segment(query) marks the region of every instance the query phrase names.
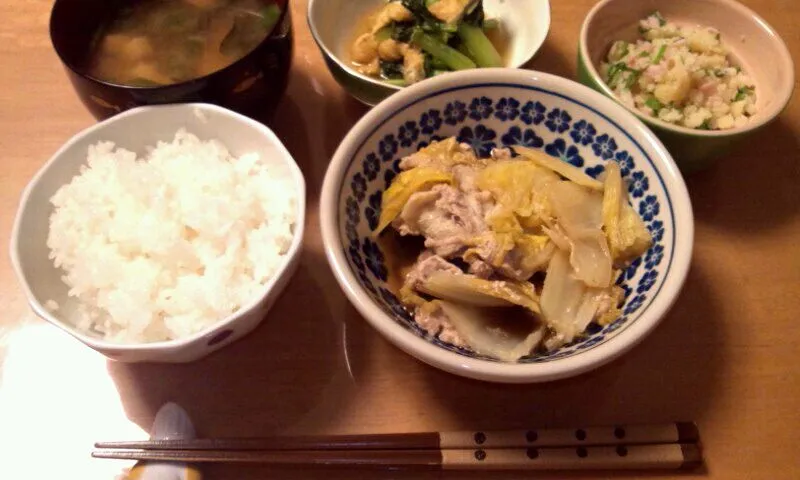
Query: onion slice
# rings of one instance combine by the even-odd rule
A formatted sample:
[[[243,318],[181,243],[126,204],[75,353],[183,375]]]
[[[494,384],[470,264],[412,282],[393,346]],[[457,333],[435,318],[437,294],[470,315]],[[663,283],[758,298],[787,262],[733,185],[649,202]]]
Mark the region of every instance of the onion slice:
[[[508,315],[509,309],[492,309],[480,308],[444,301],[438,301],[442,310],[447,316],[453,326],[469,347],[477,353],[508,362],[515,362],[532,352],[541,343],[546,329],[542,325],[538,325],[532,315],[529,322],[524,318],[517,318],[516,314]]]

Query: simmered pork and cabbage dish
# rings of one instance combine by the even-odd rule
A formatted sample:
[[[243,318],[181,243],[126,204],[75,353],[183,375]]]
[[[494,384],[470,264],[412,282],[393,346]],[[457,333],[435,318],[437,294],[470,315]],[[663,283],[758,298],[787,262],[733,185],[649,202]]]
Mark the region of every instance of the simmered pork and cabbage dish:
[[[503,67],[503,60],[501,55],[507,41],[502,25],[495,19],[487,19],[483,7],[483,0],[389,0],[381,8],[367,16],[356,28],[356,33],[349,49],[353,64],[360,73],[400,86],[416,83],[426,78],[447,72],[475,68]]]
[[[565,162],[524,147],[493,150],[490,158],[478,158],[470,147],[450,138],[433,144],[401,160],[399,172],[383,195],[381,215],[376,229],[395,281],[396,294],[423,330],[443,341],[504,361],[514,361],[537,352],[554,350],[580,337],[591,323],[606,325],[618,318],[625,293],[614,281],[618,272],[650,247],[651,237],[647,227],[629,203],[619,167],[615,162],[607,162],[605,176],[598,181]]]

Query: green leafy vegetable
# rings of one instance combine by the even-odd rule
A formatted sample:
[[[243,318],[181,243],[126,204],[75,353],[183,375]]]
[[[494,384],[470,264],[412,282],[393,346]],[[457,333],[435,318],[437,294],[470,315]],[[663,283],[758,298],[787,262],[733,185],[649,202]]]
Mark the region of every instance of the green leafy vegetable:
[[[422,50],[425,56],[425,77],[429,77],[449,71],[481,67],[503,67],[503,62],[501,55],[483,30],[499,28],[499,21],[486,19],[482,0],[474,0],[459,3],[463,6],[463,14],[449,23],[441,20],[428,9],[442,0],[391,0],[406,8],[411,14],[411,19],[404,21],[394,21],[374,33],[374,39],[379,43],[391,38],[398,42],[411,45]],[[403,78],[401,65],[396,62],[381,62],[381,77],[387,80],[398,80]]]
[[[386,79],[403,79],[403,66],[402,62],[395,62],[381,61],[380,63],[381,75]]]
[[[271,3],[262,9],[260,13],[261,13],[262,23],[265,29],[269,32],[271,32],[280,19],[282,12],[280,7],[276,3]]]
[[[413,22],[398,22],[394,24],[391,38],[399,42],[408,43],[410,40],[415,27]]]
[[[502,58],[491,42],[486,36],[481,28],[465,22],[460,25],[458,30],[458,34],[470,55],[471,59],[480,67],[487,68],[503,66]]]
[[[451,70],[463,70],[473,68],[477,66],[470,58],[453,48],[426,33],[420,29],[416,29],[411,37],[411,43],[428,53],[448,66]]]
[[[377,43],[380,43],[393,37],[395,29],[391,24],[382,28],[377,32],[373,35]]]
[[[449,70],[449,68],[446,63],[445,63],[439,59],[428,55],[430,59],[430,67],[434,70]]]
[[[423,52],[424,60],[424,66],[425,78],[430,78],[433,74],[434,69],[433,62],[433,56],[426,52]]]
[[[500,23],[498,19],[485,19],[483,25],[484,32],[485,31],[489,31],[494,30],[500,27]]]

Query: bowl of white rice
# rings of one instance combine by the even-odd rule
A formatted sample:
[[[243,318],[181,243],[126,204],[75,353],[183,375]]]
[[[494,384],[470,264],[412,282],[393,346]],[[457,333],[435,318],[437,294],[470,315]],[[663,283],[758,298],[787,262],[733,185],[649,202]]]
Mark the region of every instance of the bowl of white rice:
[[[663,141],[684,173],[703,168],[728,151],[738,140],[768,124],[780,114],[789,102],[794,88],[794,66],[787,47],[773,28],[751,10],[732,0],[601,0],[589,13],[583,24],[579,45],[578,74],[581,82],[615,99],[645,122]]]
[[[84,130],[67,142],[38,172],[23,193],[12,235],[11,259],[33,312],[110,358],[128,362],[186,362],[198,359],[250,333],[263,320],[297,268],[302,243],[305,205],[305,183],[302,172],[275,134],[268,127],[221,107],[201,103],[136,108]]]

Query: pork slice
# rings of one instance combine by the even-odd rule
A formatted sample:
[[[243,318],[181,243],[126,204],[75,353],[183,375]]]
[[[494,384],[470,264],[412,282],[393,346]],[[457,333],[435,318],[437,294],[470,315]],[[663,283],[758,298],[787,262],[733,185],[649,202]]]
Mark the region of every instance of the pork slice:
[[[472,247],[471,253],[466,260],[470,265],[469,271],[473,274],[473,268],[478,272],[484,271],[486,267],[492,268],[493,272],[510,279],[526,281],[537,272],[546,268],[550,258],[555,250],[555,245],[551,242],[534,258],[527,258],[522,250],[516,246],[510,249],[502,244],[495,235],[485,235],[480,238],[478,244]]]
[[[468,273],[482,279],[489,279],[495,272],[494,268],[490,265],[484,261],[480,259],[473,259],[469,264]]]
[[[420,235],[425,237],[425,247],[445,258],[451,258],[458,255],[465,250],[469,241],[474,237],[486,232],[488,228],[485,221],[485,214],[487,207],[487,197],[479,192],[463,192],[449,185],[437,185],[428,191],[415,193],[406,204],[402,212],[393,223],[394,228],[402,235]]]
[[[435,209],[435,203],[440,197],[440,191],[437,186],[430,190],[412,194],[398,217],[393,221],[392,226],[402,235],[423,235],[420,219],[431,210]]]
[[[456,183],[462,191],[467,192],[481,192],[476,185],[476,179],[482,168],[471,165],[455,165],[450,169]]]
[[[433,337],[438,337],[441,341],[446,342],[458,347],[467,348],[466,342],[463,338],[456,330],[448,316],[440,306],[434,302],[423,308],[418,308],[415,314],[414,319],[419,326],[429,335]]]
[[[426,250],[421,253],[412,269],[406,275],[404,285],[409,287],[414,288],[420,283],[428,279],[433,273],[442,272],[447,272],[455,274],[462,274],[463,272],[456,266],[449,262],[445,259],[429,250]]]
[[[455,329],[447,315],[436,302],[428,302],[416,305],[414,316],[416,323],[431,336],[439,338],[443,341],[459,346],[465,346],[465,342]],[[415,290],[418,285],[436,272],[447,272],[459,275],[464,274],[459,268],[440,256],[429,250],[425,250],[419,256],[412,270],[407,273],[404,282],[403,290]]]

